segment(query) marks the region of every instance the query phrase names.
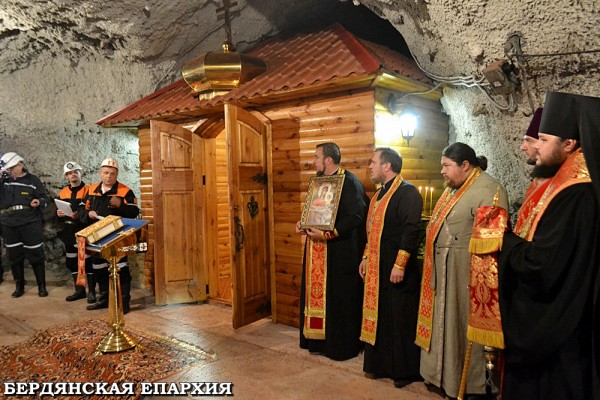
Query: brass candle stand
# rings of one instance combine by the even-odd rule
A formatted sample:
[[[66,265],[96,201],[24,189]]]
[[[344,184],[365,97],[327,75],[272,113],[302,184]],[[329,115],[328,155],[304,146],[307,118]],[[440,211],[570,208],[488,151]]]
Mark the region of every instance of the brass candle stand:
[[[99,253],[101,257],[109,261],[109,290],[108,313],[108,325],[111,330],[100,342],[97,346],[96,353],[112,353],[125,351],[137,347],[137,341],[123,330],[125,323],[124,318],[118,261],[130,253],[138,251],[145,251],[147,247],[146,243],[136,243],[136,232],[146,225],[148,221],[138,220],[130,220],[118,217],[110,218],[108,217],[77,233],[77,236],[85,236],[87,241],[86,252],[91,253]],[[93,235],[101,230],[105,232],[110,230],[109,226],[115,226],[113,231],[100,238]]]
[[[110,353],[119,352],[131,349],[137,345],[137,341],[122,329],[125,324],[123,310],[122,297],[119,273],[120,269],[117,264],[120,259],[125,256],[129,252],[123,252],[118,245],[123,241],[104,249],[101,253],[103,258],[109,261],[110,265],[109,270],[109,291],[108,314],[108,325],[111,330],[100,342],[97,347],[97,351],[104,353]]]

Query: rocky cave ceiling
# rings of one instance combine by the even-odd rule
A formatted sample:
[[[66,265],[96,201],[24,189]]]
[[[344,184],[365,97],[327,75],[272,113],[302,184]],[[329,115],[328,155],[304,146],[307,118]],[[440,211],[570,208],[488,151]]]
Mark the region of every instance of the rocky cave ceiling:
[[[162,0],[148,1],[77,1],[4,0],[0,8],[0,45],[3,50],[0,54],[0,75],[26,68],[41,60],[46,61],[45,55],[52,57],[62,56],[69,59],[75,69],[80,59],[122,59],[131,63],[140,62],[150,64],[175,63],[179,66],[186,60],[204,51],[217,50],[225,37],[223,21],[217,19],[217,8],[221,6],[221,1]],[[381,20],[365,7],[356,7],[350,2],[340,2],[336,0],[239,0],[232,9],[231,23],[233,39],[238,49],[243,49],[280,32],[308,29],[338,21],[351,26],[362,36],[378,37],[378,41],[401,48],[403,44],[400,34],[388,24],[383,31]],[[177,78],[177,70],[170,78]]]
[[[372,35],[371,40],[402,48],[402,36],[379,30],[384,25],[377,16],[389,21],[393,31],[402,33],[418,59],[434,72],[448,76],[479,74],[485,65],[503,56],[502,46],[511,31],[524,32],[524,43],[531,52],[582,50],[598,47],[599,4],[598,0],[533,0],[498,2],[487,0],[352,0],[229,0],[234,3],[232,21],[233,40],[241,50],[282,31],[292,31],[340,21],[358,36]],[[157,78],[156,87],[163,86],[178,78],[181,65],[187,60],[203,52],[219,49],[225,37],[222,20],[217,20],[217,8],[222,6],[222,0],[124,0],[4,0],[0,6],[0,75],[32,67],[38,62],[47,63],[49,59],[65,57],[75,69],[82,60],[118,60],[125,63],[141,63],[156,69]],[[585,57],[573,57],[565,63],[535,63],[530,72],[530,79],[553,74],[562,78],[580,74],[590,68],[597,72],[598,66]]]

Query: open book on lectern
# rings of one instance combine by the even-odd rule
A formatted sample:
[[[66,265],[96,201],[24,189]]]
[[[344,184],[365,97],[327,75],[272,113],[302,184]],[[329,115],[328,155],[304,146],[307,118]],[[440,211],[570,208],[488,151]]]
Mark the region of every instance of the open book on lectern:
[[[76,236],[86,238],[86,250],[98,252],[109,246],[117,243],[134,234],[143,228],[150,221],[144,220],[123,218],[119,216],[108,216],[103,219],[95,223],[76,233]],[[135,239],[133,243],[137,242]]]

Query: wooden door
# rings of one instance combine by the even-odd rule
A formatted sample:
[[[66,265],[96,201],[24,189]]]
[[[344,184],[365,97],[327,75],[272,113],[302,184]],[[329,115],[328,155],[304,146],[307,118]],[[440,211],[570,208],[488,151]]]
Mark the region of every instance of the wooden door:
[[[233,328],[239,328],[271,314],[269,270],[270,266],[270,252],[268,230],[269,222],[267,162],[267,153],[268,127],[247,111],[227,103],[225,107],[225,116],[228,151],[228,169],[229,179],[231,256],[233,291]]]
[[[200,301],[207,297],[206,291],[205,274],[202,268],[201,257],[202,195],[201,191],[202,183],[201,165],[202,143],[200,138],[187,129],[163,121],[151,121],[152,180],[154,219],[154,238],[155,292],[156,304],[170,304]]]

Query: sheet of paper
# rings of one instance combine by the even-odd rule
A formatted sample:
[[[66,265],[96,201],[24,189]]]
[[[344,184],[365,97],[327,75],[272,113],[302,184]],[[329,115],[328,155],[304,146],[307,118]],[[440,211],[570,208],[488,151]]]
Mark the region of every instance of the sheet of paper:
[[[70,203],[59,199],[54,199],[55,203],[58,209],[63,212],[66,216],[71,217],[72,217],[73,213]]]

